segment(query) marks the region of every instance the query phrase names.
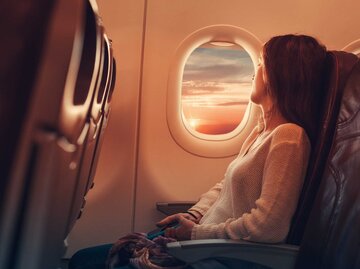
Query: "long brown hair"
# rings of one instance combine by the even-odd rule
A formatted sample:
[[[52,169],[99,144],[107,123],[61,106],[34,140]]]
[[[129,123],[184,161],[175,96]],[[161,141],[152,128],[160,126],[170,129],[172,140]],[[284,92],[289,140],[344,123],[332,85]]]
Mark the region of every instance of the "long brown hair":
[[[321,99],[323,95],[323,76],[326,54],[326,48],[314,38],[306,35],[285,35],[271,38],[263,47],[263,59],[265,68],[266,82],[267,89],[278,111],[289,121],[297,124],[303,127],[312,141],[315,135],[319,121],[318,117],[321,109]]]

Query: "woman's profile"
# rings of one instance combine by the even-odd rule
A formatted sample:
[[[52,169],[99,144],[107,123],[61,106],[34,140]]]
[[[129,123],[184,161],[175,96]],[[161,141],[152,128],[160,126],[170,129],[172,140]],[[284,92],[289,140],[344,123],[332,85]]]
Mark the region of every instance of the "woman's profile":
[[[322,75],[327,50],[315,38],[304,35],[284,35],[271,38],[263,47],[256,72],[254,77],[251,101],[259,106],[262,112],[257,125],[244,142],[236,159],[229,164],[223,179],[207,192],[202,195],[199,200],[188,212],[172,215],[160,221],[157,225],[164,226],[176,222],[179,224],[164,230],[164,236],[177,240],[189,240],[219,238],[241,239],[250,241],[276,243],[285,241],[295,212],[306,172],[310,152],[317,126],[316,116],[319,112],[320,106]],[[82,250],[74,255],[70,263],[70,269],[78,269],[103,268],[111,245],[107,245],[96,252],[96,248]],[[97,257],[97,265],[92,262]]]

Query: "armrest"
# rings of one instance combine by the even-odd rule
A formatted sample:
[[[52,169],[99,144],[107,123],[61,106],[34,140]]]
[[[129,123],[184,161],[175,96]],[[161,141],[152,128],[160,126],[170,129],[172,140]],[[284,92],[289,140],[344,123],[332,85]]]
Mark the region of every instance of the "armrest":
[[[185,212],[193,206],[196,202],[194,201],[182,201],[178,202],[157,202],[156,204],[157,210],[165,214],[166,215],[170,215],[178,213]]]
[[[203,240],[198,240],[182,241],[170,243],[167,244],[167,252],[180,260],[190,263],[210,258],[231,258],[255,263],[277,269],[285,269],[294,268],[295,263],[299,250],[299,246],[283,244],[266,244],[256,243],[240,240],[218,239],[207,239]]]

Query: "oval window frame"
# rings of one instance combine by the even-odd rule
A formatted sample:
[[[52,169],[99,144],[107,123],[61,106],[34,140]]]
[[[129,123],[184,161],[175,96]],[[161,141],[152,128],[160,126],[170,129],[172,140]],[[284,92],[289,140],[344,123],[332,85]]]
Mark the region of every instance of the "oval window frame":
[[[239,148],[235,145],[240,145],[254,126],[255,119],[259,112],[259,108],[250,102],[247,108],[242,121],[233,131],[226,134],[216,135],[209,135],[189,130],[186,120],[183,120],[181,101],[182,85],[183,74],[185,63],[192,52],[201,45],[210,42],[227,42],[234,43],[244,48],[249,55],[253,63],[255,69],[257,65],[262,45],[260,40],[248,31],[242,28],[230,25],[213,25],[198,30],[186,37],[178,47],[171,62],[168,78],[166,115],[168,128],[172,137],[180,147],[193,154],[199,156],[216,158],[232,156],[238,154]]]

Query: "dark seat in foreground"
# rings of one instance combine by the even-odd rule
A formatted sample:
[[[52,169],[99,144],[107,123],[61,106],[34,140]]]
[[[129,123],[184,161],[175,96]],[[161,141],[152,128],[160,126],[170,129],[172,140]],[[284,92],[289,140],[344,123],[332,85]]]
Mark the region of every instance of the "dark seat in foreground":
[[[2,16],[0,26],[0,30],[4,37],[0,46],[0,135],[0,269],[57,269],[67,246],[66,238],[81,212],[84,205],[84,196],[91,185],[104,131],[108,118],[111,97],[115,81],[114,61],[110,41],[104,33],[104,29],[98,16],[95,1],[73,0],[33,0],[29,1],[8,1],[1,5]]]
[[[353,54],[342,52],[328,52],[328,81],[325,86],[324,102],[324,111],[316,145],[313,149],[308,171],[303,190],[286,244],[262,244],[236,240],[209,239],[177,242],[168,244],[168,252],[180,259],[191,263],[208,259],[225,259],[247,261],[257,264],[272,268],[323,269],[345,269],[360,268],[360,122],[360,63],[358,58]],[[238,268],[235,262],[234,268]]]

